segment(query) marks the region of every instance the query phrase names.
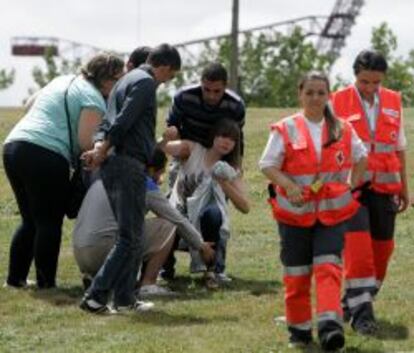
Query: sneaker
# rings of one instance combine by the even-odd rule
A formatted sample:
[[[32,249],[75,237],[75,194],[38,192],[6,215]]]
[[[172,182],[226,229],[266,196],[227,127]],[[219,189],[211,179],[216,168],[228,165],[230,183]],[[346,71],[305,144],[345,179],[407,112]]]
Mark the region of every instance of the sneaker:
[[[97,314],[101,314],[110,313],[110,308],[106,305],[104,305],[92,299],[83,298],[80,304],[80,309],[81,309],[87,312]]]
[[[219,282],[218,282],[215,274],[213,273],[215,272],[205,272],[204,278],[206,287],[213,290],[219,288]]]
[[[168,288],[160,286],[156,284],[153,284],[149,285],[142,285],[139,291],[139,296],[143,297],[156,296],[173,296],[177,295],[177,293]]]
[[[289,338],[289,342],[288,347],[291,348],[297,348],[301,349],[305,348],[311,344],[312,342],[312,337],[310,333],[309,337],[299,337],[295,335],[291,335]]]
[[[300,330],[289,328],[290,335],[289,338],[289,343],[288,347],[291,348],[304,348],[311,344],[313,340],[311,330]]]
[[[163,280],[167,281],[171,281],[175,279],[175,270],[173,269],[167,269],[169,270],[164,270],[160,271],[159,275]]]
[[[147,301],[141,301],[137,300],[134,304],[127,306],[115,306],[110,308],[110,313],[113,314],[121,314],[127,312],[135,312],[133,311],[140,312],[145,312],[150,310],[154,308],[154,303]]]
[[[320,341],[322,349],[326,352],[334,352],[339,350],[344,347],[345,342],[345,338],[342,330],[337,329],[326,333],[322,336]]]
[[[343,321],[347,323],[350,323],[352,319],[352,316],[350,310],[346,307],[347,308],[343,308]]]
[[[227,273],[221,272],[223,273],[216,273],[216,278],[219,283],[228,283],[232,282],[233,279],[226,274]]]
[[[27,281],[22,280],[16,284],[11,284],[6,281],[3,285],[3,288],[20,289],[27,289],[27,288],[36,286],[36,282],[32,280],[25,280]]]
[[[87,274],[84,274],[82,278],[82,282],[84,290],[85,291],[89,288],[92,283],[93,277]]]

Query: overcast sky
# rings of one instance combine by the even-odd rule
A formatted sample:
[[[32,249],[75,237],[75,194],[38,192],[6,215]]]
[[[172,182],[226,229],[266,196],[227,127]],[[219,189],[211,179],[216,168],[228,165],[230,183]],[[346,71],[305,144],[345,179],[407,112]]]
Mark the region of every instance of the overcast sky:
[[[13,57],[10,53],[10,39],[14,36],[52,36],[89,44],[99,47],[128,52],[135,47],[143,44],[152,46],[164,42],[176,43],[229,32],[230,26],[232,0],[117,0],[7,0],[1,0],[3,13],[0,23],[0,68],[16,68],[16,81],[9,89],[0,91],[0,106],[8,106],[19,105],[27,95],[28,86],[34,86],[30,73],[33,66],[43,62],[39,59],[24,57]],[[414,48],[412,16],[414,12],[414,0],[366,0],[364,5],[340,58],[334,66],[333,74],[339,73],[346,78],[352,79],[350,67],[354,56],[362,49],[369,45],[372,27],[386,21],[397,36],[399,42],[398,55],[406,56],[410,49]],[[240,28],[242,29],[309,15],[328,15],[335,4],[335,0],[295,0],[291,1],[273,0],[240,0]]]

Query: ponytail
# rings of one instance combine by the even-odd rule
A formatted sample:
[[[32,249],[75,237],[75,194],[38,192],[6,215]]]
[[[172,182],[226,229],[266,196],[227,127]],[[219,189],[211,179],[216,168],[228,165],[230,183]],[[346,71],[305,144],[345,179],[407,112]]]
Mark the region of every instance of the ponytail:
[[[335,115],[332,110],[331,105],[328,101],[324,109],[324,118],[327,126],[328,132],[328,141],[322,146],[325,148],[340,140],[342,136],[342,125],[340,121]]]

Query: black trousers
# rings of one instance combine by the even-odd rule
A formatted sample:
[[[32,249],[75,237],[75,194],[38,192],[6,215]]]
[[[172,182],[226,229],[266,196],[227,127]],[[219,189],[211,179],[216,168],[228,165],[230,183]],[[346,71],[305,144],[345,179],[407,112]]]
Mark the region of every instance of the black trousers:
[[[21,222],[14,234],[11,243],[7,284],[14,286],[24,286],[33,260],[35,264],[37,284],[40,288],[47,288],[56,286],[56,276],[65,206],[67,198],[69,185],[69,165],[64,157],[50,150],[28,142],[19,141],[6,144],[3,150],[3,162],[6,174],[13,190],[21,216]]]

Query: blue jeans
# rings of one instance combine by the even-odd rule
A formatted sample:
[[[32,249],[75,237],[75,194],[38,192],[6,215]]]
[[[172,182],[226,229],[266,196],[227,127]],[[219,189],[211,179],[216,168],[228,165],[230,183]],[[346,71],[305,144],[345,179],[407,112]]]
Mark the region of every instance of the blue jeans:
[[[223,221],[221,212],[219,208],[214,204],[210,204],[202,210],[200,217],[200,228],[202,236],[205,241],[215,243],[215,248],[216,254],[214,264],[214,272],[219,273],[224,272],[225,268],[226,248],[227,243],[227,239],[223,239],[223,238],[220,234],[220,229],[222,225]]]
[[[109,253],[104,263],[96,275],[86,296],[102,304],[107,304],[111,290],[114,294],[114,306],[127,306],[135,303],[135,287],[137,274],[143,258],[143,228],[145,213],[145,195],[146,191],[145,182],[146,173],[144,165],[137,160],[127,156],[119,155],[112,155],[102,167],[101,176],[113,211],[119,228],[119,233],[114,246]]]

